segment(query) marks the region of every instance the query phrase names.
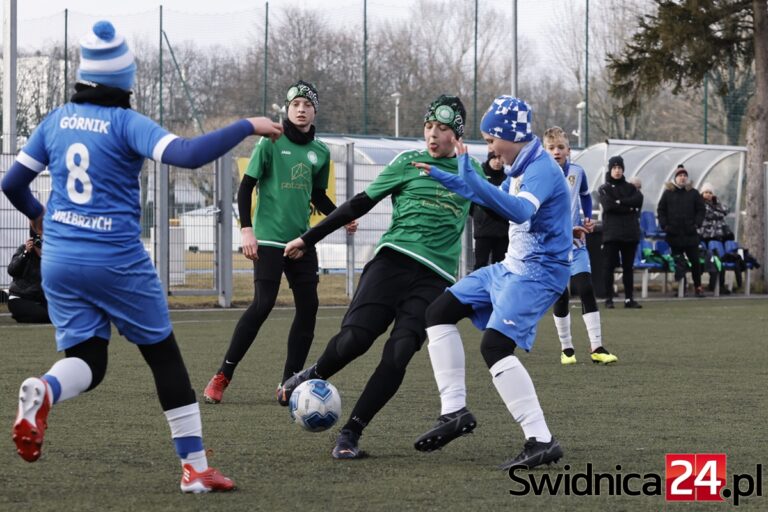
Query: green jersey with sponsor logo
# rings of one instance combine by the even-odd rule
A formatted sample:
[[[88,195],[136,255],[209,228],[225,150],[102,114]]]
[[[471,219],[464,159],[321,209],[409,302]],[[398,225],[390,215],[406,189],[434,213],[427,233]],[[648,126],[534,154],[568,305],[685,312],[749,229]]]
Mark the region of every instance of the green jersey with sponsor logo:
[[[258,180],[258,199],[253,219],[253,227],[256,238],[260,245],[283,248],[290,241],[304,233],[309,227],[310,205],[311,192],[313,188],[327,189],[329,177],[330,151],[323,142],[315,140],[305,145],[295,144],[283,136],[273,143],[269,138],[262,138],[254,149],[245,173]]]
[[[470,206],[470,201],[448,190],[421,170],[412,166],[411,162],[423,162],[437,167],[449,173],[458,174],[458,158],[435,159],[425,150],[420,151],[412,150],[398,155],[364,191],[373,200],[378,201],[390,194],[393,207],[391,224],[380,240],[377,251],[386,246],[411,257],[427,266],[450,282],[456,282],[461,248],[461,237]],[[473,167],[480,175],[484,175],[478,162],[472,158]]]

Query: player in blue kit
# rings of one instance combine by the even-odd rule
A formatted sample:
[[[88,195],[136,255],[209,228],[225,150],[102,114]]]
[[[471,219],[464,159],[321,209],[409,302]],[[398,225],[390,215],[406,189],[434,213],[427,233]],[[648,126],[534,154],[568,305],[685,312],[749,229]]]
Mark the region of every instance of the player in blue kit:
[[[130,96],[136,68],[131,50],[109,22],[99,21],[80,42],[81,60],[75,92],[70,102],[52,111],[38,126],[4,178],[1,187],[13,205],[30,219],[36,233],[46,232],[42,263],[43,287],[49,302],[49,313],[56,330],[57,349],[66,354],[40,378],[30,377],[21,384],[17,416],[11,433],[20,456],[31,463],[39,459],[49,411],[53,405],[95,388],[105,376],[112,323],[130,341],[136,344],[153,373],[157,391],[183,471],[180,489],[184,492],[228,491],[235,488],[233,481],[207,465],[199,407],[173,333],[164,292],[151,261],[140,239],[140,200],[139,177],[145,157],[179,167],[196,168],[220,156],[250,135],[259,134],[275,140],[282,134],[282,127],[266,118],[243,119],[221,129],[193,139],[181,139],[130,108]],[[51,174],[52,190],[46,209],[32,196],[29,185],[46,166]]]
[[[422,451],[432,451],[473,430],[477,421],[466,406],[465,364],[462,341],[456,325],[463,318],[470,318],[475,326],[484,331],[480,348],[497,390],[514,419],[520,424],[527,440],[521,453],[499,466],[505,470],[515,465],[533,467],[559,460],[564,454],[558,442],[550,433],[531,378],[513,351],[519,346],[528,352],[533,346],[538,321],[560,296],[568,281],[573,237],[570,210],[570,196],[562,171],[532,132],[532,111],[524,101],[510,96],[501,96],[495,99],[481,121],[481,130],[491,152],[502,157],[508,177],[498,188],[473,175],[465,146],[460,143],[457,150],[460,171],[458,177],[424,164],[415,164],[446,187],[478,204],[492,209],[509,220],[509,247],[504,261],[476,270],[449,288],[428,307],[426,314],[429,353],[441,400],[441,413],[435,426],[415,440],[415,449]]]
[[[618,361],[617,356],[609,352],[602,344],[601,321],[592,283],[590,262],[585,239],[575,239],[574,243],[571,270],[571,289],[580,296],[582,307],[582,317],[585,324],[590,342],[590,357],[594,364],[610,364]],[[573,226],[583,226],[587,232],[591,232],[595,226],[591,219],[592,211],[592,201],[584,169],[578,165],[570,162],[570,146],[567,134],[562,128],[555,126],[546,130],[542,138],[544,148],[555,160],[562,169],[571,195],[571,213]],[[571,365],[577,362],[571,334],[571,316],[569,310],[569,291],[567,287],[553,307],[553,315],[562,351],[560,357],[562,365]],[[583,209],[583,222],[581,214]]]

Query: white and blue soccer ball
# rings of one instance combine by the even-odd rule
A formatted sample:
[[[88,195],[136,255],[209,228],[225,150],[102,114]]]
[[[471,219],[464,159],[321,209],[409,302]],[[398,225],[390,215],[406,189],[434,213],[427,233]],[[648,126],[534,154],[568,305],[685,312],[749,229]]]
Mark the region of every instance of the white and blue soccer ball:
[[[289,403],[290,413],[296,424],[311,432],[319,432],[329,429],[337,422],[341,415],[341,399],[338,390],[327,381],[319,379],[310,379],[296,387],[291,396]]]

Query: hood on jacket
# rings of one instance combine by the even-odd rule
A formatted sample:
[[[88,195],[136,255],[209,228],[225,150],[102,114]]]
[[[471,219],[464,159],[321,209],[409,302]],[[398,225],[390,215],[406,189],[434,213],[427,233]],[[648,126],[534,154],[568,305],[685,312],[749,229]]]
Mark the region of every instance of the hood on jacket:
[[[673,181],[669,181],[664,183],[664,186],[665,190],[674,190],[679,188],[674,184],[674,182]],[[684,188],[687,192],[687,190],[691,190],[693,187],[692,181],[691,183],[690,179],[686,184]]]

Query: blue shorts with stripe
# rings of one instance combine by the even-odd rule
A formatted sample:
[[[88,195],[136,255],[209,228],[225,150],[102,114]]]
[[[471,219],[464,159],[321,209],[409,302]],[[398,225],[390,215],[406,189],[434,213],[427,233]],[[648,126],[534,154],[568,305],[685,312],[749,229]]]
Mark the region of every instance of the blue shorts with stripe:
[[[574,276],[581,273],[591,273],[591,268],[589,254],[586,245],[581,245],[583,246],[573,248],[570,276]]]
[[[472,322],[479,329],[493,328],[514,340],[517,346],[529,352],[535,340],[537,325],[541,318],[560,296],[569,282],[569,265],[552,265],[535,275],[547,275],[546,279],[534,279],[511,272],[502,262],[478,269],[461,280],[448,289],[460,302],[473,307]]]
[[[62,351],[93,337],[110,339],[112,323],[120,333],[135,344],[153,344],[162,341],[170,335],[172,330],[167,303],[159,278],[148,256],[134,262],[107,267],[101,266],[75,265],[44,258],[42,262],[43,288],[48,301],[49,315],[56,329],[57,350]]]

